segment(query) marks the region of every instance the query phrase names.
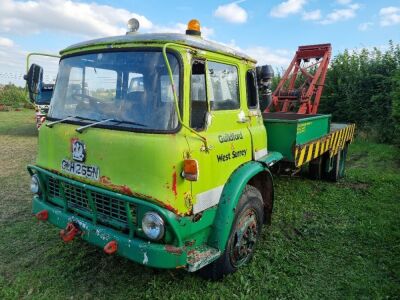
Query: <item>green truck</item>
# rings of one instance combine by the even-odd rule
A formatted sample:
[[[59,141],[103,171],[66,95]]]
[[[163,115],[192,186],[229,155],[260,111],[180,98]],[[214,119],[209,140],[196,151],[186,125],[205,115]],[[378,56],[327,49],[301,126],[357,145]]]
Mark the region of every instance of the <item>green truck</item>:
[[[274,198],[273,172],[294,173],[307,164],[313,177],[337,180],[343,176],[345,159],[348,145],[353,139],[354,125],[331,123],[329,115],[306,115],[290,113],[262,113],[260,109],[257,80],[256,61],[244,54],[201,38],[199,22],[191,21],[185,34],[140,34],[135,32],[138,24],[131,22],[131,30],[126,35],[93,40],[74,45],[61,51],[58,75],[46,121],[39,129],[38,153],[35,165],[28,166],[33,196],[33,214],[40,220],[46,221],[60,228],[60,237],[65,243],[80,238],[103,249],[109,255],[118,254],[138,263],[155,268],[183,268],[190,272],[197,271],[208,278],[219,279],[246,264],[252,257],[263,226],[271,222]],[[27,85],[33,100],[39,92],[41,67],[35,64],[27,75]]]

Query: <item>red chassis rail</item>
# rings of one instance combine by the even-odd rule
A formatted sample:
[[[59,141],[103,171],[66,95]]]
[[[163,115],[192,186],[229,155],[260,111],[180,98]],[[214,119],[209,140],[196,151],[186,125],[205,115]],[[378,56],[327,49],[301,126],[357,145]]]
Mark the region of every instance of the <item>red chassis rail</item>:
[[[264,111],[269,112],[270,110],[278,112],[297,112],[299,114],[317,114],[320,99],[322,92],[331,55],[331,44],[320,44],[318,45],[299,46],[293,59],[272,95],[272,100],[271,105]]]

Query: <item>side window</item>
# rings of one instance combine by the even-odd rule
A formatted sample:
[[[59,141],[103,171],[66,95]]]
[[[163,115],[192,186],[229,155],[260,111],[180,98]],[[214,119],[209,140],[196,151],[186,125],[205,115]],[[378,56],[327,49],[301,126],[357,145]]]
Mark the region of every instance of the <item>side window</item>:
[[[258,94],[256,81],[255,72],[254,70],[248,70],[246,74],[246,82],[247,94],[247,98],[248,108],[252,108],[254,109],[258,108]]]
[[[207,86],[210,90],[210,106],[212,110],[227,110],[238,109],[240,106],[238,90],[238,74],[236,66],[213,62],[207,62],[208,70],[208,79],[209,81]]]
[[[205,62],[203,61],[195,60],[192,65],[191,84],[190,112],[190,125],[193,129],[200,130],[204,129],[205,119],[206,114],[208,110],[207,101],[206,85],[205,68]]]

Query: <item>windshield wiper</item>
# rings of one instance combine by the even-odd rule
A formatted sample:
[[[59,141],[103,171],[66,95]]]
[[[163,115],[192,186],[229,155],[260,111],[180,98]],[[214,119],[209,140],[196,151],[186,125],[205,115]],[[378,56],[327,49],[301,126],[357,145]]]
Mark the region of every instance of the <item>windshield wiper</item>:
[[[147,127],[147,125],[131,121],[127,121],[123,120],[112,119],[112,121],[118,123],[116,124],[121,124],[123,123],[133,125],[144,127]]]
[[[111,118],[109,119],[108,119],[96,122],[80,127],[75,130],[80,133],[81,133],[87,128],[97,125],[109,122],[117,122],[115,123],[120,124],[124,123],[138,126],[147,127],[147,125],[135,122],[130,121],[120,120]]]
[[[114,121],[114,119],[108,119],[104,120],[96,122],[83,126],[80,127],[75,129],[78,133],[82,133],[85,129],[93,126],[105,123],[110,121]]]
[[[75,118],[74,116],[70,116],[66,117],[66,118],[51,122],[46,124],[47,127],[51,128],[56,124],[61,123],[68,120]]]
[[[68,116],[68,117],[58,120],[51,122],[46,124],[47,127],[52,128],[53,126],[53,125],[64,122],[65,121],[70,120],[75,118],[76,119],[87,120],[91,121],[95,121],[95,120],[87,118],[85,118],[78,116]]]

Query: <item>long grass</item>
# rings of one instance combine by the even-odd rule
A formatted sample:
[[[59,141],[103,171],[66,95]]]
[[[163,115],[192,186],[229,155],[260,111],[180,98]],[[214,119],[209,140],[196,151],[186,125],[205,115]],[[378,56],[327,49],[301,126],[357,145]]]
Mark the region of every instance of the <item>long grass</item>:
[[[358,141],[350,147],[348,160],[346,178],[338,183],[283,177],[275,179],[276,195],[272,226],[265,227],[253,261],[247,266],[220,282],[211,282],[181,270],[157,270],[138,265],[121,257],[105,255],[102,250],[79,240],[63,245],[58,236],[58,230],[49,224],[37,222],[30,214],[31,196],[28,191],[29,179],[25,166],[35,160],[37,137],[32,110],[16,112],[0,112],[0,299],[79,299],[190,298],[218,299],[253,298],[315,298],[343,299],[352,298],[400,298],[400,150],[392,146]]]

